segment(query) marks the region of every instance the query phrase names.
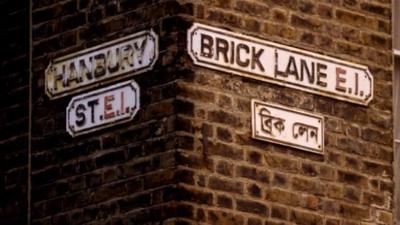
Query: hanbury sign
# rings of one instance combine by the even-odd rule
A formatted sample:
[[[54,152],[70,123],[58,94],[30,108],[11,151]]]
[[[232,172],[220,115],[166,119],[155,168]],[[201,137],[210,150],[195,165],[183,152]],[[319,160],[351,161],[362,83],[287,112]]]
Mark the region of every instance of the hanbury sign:
[[[299,49],[286,46],[252,37],[231,32],[221,29],[196,23],[188,30],[188,51],[195,64],[217,70],[236,74],[309,92],[334,98],[341,100],[363,105],[367,105],[373,98],[373,78],[366,66],[352,63]]]
[[[76,96],[72,98],[66,110],[67,119],[66,120],[66,129],[70,135],[74,137],[80,135],[92,132],[132,120],[136,114],[140,107],[140,92],[139,87],[135,81],[128,81]]]
[[[252,99],[252,137],[256,139],[280,144],[316,153],[323,154],[324,144],[324,120],[322,116],[318,115],[314,115],[303,111],[291,109],[280,105],[272,104]]]
[[[151,70],[158,57],[158,36],[151,30],[140,32],[118,39],[81,51],[55,59],[51,62],[45,72],[45,90],[49,98],[53,99],[61,97],[107,83],[114,81],[123,79],[130,76]]]

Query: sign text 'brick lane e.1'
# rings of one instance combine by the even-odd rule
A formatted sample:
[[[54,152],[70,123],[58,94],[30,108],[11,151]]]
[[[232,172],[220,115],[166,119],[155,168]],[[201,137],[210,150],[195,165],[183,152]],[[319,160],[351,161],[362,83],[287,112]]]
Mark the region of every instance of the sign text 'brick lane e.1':
[[[142,73],[151,70],[158,57],[158,36],[151,30],[147,30],[136,33],[77,52],[52,60],[45,72],[45,90],[50,99],[54,99],[85,90],[90,88],[126,78],[136,74]]]
[[[133,81],[128,81],[99,89],[91,92],[76,96],[72,98],[66,110],[67,119],[66,122],[66,129],[72,137],[92,132],[132,120],[136,114],[140,107],[140,90],[138,84]]]
[[[367,105],[373,98],[373,78],[366,66],[361,65],[314,53],[300,49],[283,45],[209,26],[196,23],[188,30],[188,51],[195,64],[217,70],[231,73],[293,88],[337,99],[362,105]]]
[[[321,116],[308,113],[303,111],[295,110],[276,104],[272,104],[252,99],[252,137],[256,139],[284,145],[320,154],[323,154],[324,146],[324,118]]]

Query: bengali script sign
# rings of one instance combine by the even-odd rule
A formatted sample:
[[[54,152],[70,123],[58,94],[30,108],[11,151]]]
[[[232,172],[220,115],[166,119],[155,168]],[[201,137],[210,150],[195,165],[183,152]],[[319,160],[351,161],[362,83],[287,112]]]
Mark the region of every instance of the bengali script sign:
[[[261,140],[280,144],[316,153],[323,154],[324,144],[324,120],[322,116],[316,115],[274,104],[264,102],[252,99],[252,137]]]

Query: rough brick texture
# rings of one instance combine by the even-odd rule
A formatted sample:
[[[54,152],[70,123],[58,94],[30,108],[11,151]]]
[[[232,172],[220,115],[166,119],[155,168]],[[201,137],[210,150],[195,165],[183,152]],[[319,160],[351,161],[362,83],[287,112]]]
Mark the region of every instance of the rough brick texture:
[[[1,42],[0,61],[0,96],[1,100],[0,107],[0,224],[8,225],[17,224],[26,224],[27,220],[27,201],[28,171],[27,167],[28,157],[28,142],[29,92],[28,53],[29,34],[28,31],[28,1],[20,1],[0,0],[1,25],[0,38]]]
[[[32,212],[31,224],[124,224],[147,225],[152,224],[175,225],[287,225],[291,224],[318,225],[346,225],[393,224],[393,192],[392,101],[392,79],[390,1],[380,0],[329,0],[319,1],[297,0],[162,0],[143,1],[123,0],[104,1],[100,0],[34,0],[33,5],[33,48],[32,175]],[[131,122],[72,139],[65,130],[65,109],[72,96],[51,100],[44,94],[44,71],[51,59],[151,27],[160,37],[160,56],[153,70],[131,77],[141,86],[141,109]],[[375,79],[375,96],[373,101],[366,107],[213,70],[195,66],[186,51],[186,31],[195,21],[291,46],[308,50],[368,66]],[[326,119],[325,134],[325,155],[319,155],[251,139],[250,102],[253,98],[321,114]],[[1,108],[14,122],[9,124],[0,123],[2,135],[0,141],[19,151],[2,150],[5,161],[18,152],[8,169],[2,170],[1,193],[10,200],[0,202],[6,206],[0,208],[0,223],[25,216],[25,207],[15,207],[26,204],[26,141],[27,107],[26,97],[21,96],[27,89],[27,81],[24,74],[5,73],[0,79],[12,82],[4,94],[20,96],[21,104],[13,101]]]
[[[368,66],[375,79],[375,96],[373,101],[366,107],[245,78],[192,65],[193,73],[187,75],[179,84],[178,98],[193,103],[194,115],[177,115],[191,122],[192,127],[181,134],[193,138],[194,147],[180,150],[186,161],[182,162],[180,169],[191,172],[193,177],[185,186],[188,190],[211,194],[213,199],[211,203],[186,200],[193,209],[192,215],[183,219],[189,224],[232,224],[302,224],[306,225],[349,224],[392,224],[393,192],[383,187],[388,185],[393,189],[392,109],[391,56],[390,1],[371,1],[355,0],[351,1],[263,0],[201,0],[195,2],[193,20],[213,26],[339,58]],[[278,145],[251,139],[250,101],[253,98],[321,114],[325,117],[326,150],[324,156],[308,153]],[[186,55],[187,64],[193,65],[191,59]]]
[[[190,148],[193,144],[191,139],[179,137],[176,132],[177,128],[182,125],[177,115],[178,110],[192,116],[194,108],[192,103],[176,98],[177,80],[186,73],[186,68],[179,60],[184,51],[181,46],[186,34],[180,27],[185,22],[177,16],[193,13],[192,5],[170,1],[127,1],[68,0],[66,1],[35,1],[33,5],[33,109],[32,142],[32,224],[160,224],[174,224],[177,213],[188,215],[192,214],[190,205],[178,205],[175,200],[183,194],[178,190],[177,181],[190,176],[177,170],[178,148]],[[70,53],[133,33],[151,28],[159,35],[160,57],[153,70],[133,77],[141,89],[141,108],[133,121],[107,129],[74,138],[65,132],[65,109],[72,96],[51,100],[44,94],[44,70],[52,58]],[[192,199],[203,198],[202,193],[187,192],[186,196]]]

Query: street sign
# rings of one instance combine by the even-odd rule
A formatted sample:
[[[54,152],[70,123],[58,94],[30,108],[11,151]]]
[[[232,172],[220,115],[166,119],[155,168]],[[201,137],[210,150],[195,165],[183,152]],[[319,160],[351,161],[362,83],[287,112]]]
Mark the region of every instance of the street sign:
[[[136,82],[132,81],[127,81],[87,93],[73,97],[70,102],[66,110],[67,119],[66,120],[66,129],[71,136],[73,137],[92,132],[119,124],[127,122],[133,119],[140,107],[140,89]]]
[[[194,62],[194,64],[213,69],[256,79],[288,87],[345,101],[363,105],[367,105],[373,98],[373,78],[366,66],[361,65],[314,53],[300,49],[286,46],[256,38],[205,25],[195,23],[188,31],[188,52]]]
[[[148,30],[129,35],[97,46],[55,59],[51,62],[45,72],[45,90],[50,99],[54,99],[85,90],[90,88],[126,78],[136,74],[142,73],[151,70],[158,57],[158,37],[152,30]]]
[[[324,148],[324,118],[321,116],[308,113],[303,111],[291,109],[280,105],[272,104],[252,99],[252,137],[261,140],[284,145],[320,154],[323,154]]]

